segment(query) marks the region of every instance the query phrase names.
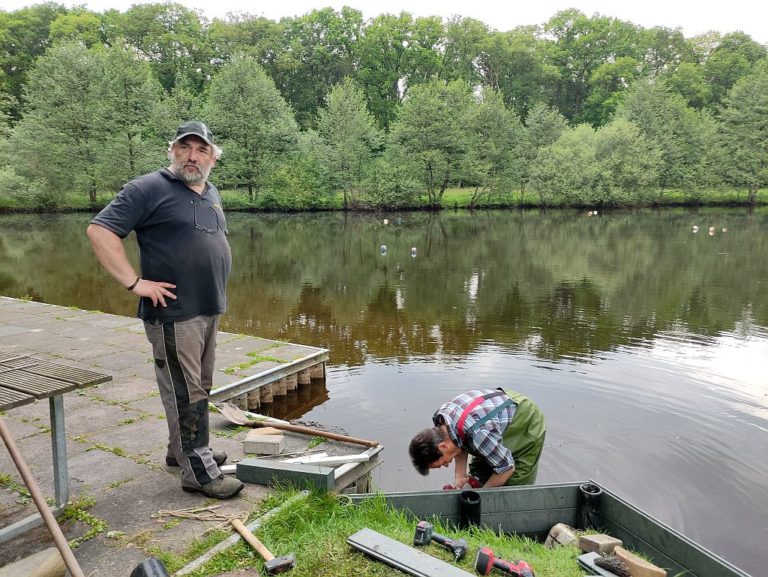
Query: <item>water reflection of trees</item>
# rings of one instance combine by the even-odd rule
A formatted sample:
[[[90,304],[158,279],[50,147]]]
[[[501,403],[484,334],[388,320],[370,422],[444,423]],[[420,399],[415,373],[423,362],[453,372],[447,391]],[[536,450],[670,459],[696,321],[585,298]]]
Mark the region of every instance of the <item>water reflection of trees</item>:
[[[573,212],[414,213],[384,216],[339,214],[285,215],[229,214],[229,225],[234,263],[229,289],[229,310],[222,323],[222,329],[330,348],[332,362],[360,366],[369,356],[401,360],[430,355],[465,355],[490,344],[552,360],[568,357],[588,358],[624,345],[647,343],[662,331],[681,328],[703,335],[768,325],[768,303],[763,295],[768,273],[765,211],[751,214],[738,210],[694,213],[674,210],[612,213],[590,218]],[[136,302],[98,268],[83,233],[88,215],[66,215],[58,217],[7,216],[0,219],[0,282],[3,294],[19,297],[34,294],[45,302],[133,315]],[[707,235],[708,226],[717,226],[715,236]],[[700,232],[693,235],[691,225],[699,224]],[[380,246],[387,245],[387,255],[381,255]]]

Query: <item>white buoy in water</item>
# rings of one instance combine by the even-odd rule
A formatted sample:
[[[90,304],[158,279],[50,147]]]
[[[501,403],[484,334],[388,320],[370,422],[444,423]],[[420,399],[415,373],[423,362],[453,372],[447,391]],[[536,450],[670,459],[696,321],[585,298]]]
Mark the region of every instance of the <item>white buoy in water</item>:
[[[708,233],[711,237],[712,236],[715,234],[715,227],[711,226],[710,228],[709,226]]]
[[[692,230],[693,233],[697,233],[699,229],[700,228],[696,225],[693,225]]]
[[[388,219],[385,218],[383,221],[384,226],[385,225],[388,225],[389,222]]]
[[[416,247],[412,247],[411,250],[411,255],[412,257],[416,257],[417,255],[417,251]]]
[[[387,246],[383,244],[382,244],[380,248],[380,252],[382,256],[385,256],[387,253]]]
[[[727,227],[723,227],[722,230],[723,233],[726,233],[728,231]]]

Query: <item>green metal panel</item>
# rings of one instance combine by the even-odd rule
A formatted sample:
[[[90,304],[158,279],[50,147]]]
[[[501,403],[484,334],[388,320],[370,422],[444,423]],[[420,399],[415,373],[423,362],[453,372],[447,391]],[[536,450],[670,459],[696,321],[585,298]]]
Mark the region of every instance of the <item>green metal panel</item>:
[[[578,503],[578,483],[532,487],[506,487],[480,491],[481,524],[502,532],[523,534],[537,538],[546,536],[553,525],[560,523],[575,525]],[[384,495],[388,505],[396,509],[409,512],[419,519],[438,518],[444,523],[458,526],[460,516],[459,491],[438,491],[434,492],[392,493]],[[364,495],[353,497],[353,500],[360,500],[368,497]]]
[[[273,485],[280,482],[287,483],[300,487],[314,487],[328,491],[333,490],[335,484],[334,469],[329,467],[324,467],[316,465],[287,463],[255,458],[246,458],[237,463],[236,475],[239,480],[250,483],[266,485]]]
[[[667,569],[669,575],[674,575],[684,572],[687,577],[749,577],[749,575],[627,502],[604,489],[597,520],[605,532],[622,540],[626,548],[648,555],[657,566]]]
[[[480,491],[481,503],[482,523],[503,532],[546,536],[553,525],[561,522],[575,527],[578,507],[578,484],[531,487],[504,487],[488,491]]]
[[[688,577],[750,577],[749,575],[620,498],[600,487],[604,491],[593,515],[593,526],[621,540],[628,549],[648,556],[655,564],[668,570],[669,576],[683,573]],[[546,485],[484,489],[477,492],[481,495],[481,523],[500,532],[521,534],[539,538],[545,536],[554,524],[563,523],[578,528],[582,514],[580,483],[572,484]],[[433,492],[391,493],[383,495],[391,507],[409,512],[421,519],[438,518],[445,523],[459,524],[459,491],[437,491]],[[370,499],[370,495],[357,495],[353,500]]]
[[[439,559],[370,529],[365,528],[347,538],[347,542],[353,547],[377,559],[406,573],[419,577],[474,577],[472,574]]]

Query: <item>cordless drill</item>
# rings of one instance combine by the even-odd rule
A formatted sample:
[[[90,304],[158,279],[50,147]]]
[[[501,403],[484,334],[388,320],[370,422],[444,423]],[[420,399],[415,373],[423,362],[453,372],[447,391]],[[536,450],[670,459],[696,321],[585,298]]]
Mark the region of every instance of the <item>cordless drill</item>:
[[[420,546],[424,546],[433,540],[447,549],[454,555],[455,561],[459,560],[465,556],[468,550],[468,545],[465,539],[458,539],[454,540],[435,532],[432,524],[422,520],[417,524],[413,541],[414,545]]]
[[[493,551],[488,547],[483,547],[478,550],[475,562],[475,570],[482,575],[490,575],[491,570],[495,568],[514,577],[536,577],[533,571],[529,564],[522,560],[511,562],[496,558]]]

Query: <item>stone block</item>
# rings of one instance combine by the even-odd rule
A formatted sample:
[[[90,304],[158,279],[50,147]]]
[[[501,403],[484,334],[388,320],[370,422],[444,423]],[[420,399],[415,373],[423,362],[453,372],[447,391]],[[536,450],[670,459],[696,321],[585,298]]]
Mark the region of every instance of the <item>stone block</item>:
[[[286,483],[304,487],[313,487],[329,491],[333,490],[335,483],[334,469],[330,467],[324,467],[316,465],[298,464],[292,464],[256,458],[246,458],[237,463],[236,476],[242,482],[266,485],[274,485],[280,483]]]
[[[666,571],[619,546],[614,547],[614,554],[625,562],[632,577],[666,577]]]
[[[59,552],[55,547],[51,547],[38,552],[30,556],[0,568],[0,577],[64,577],[66,569],[65,563]]]
[[[552,527],[544,543],[545,547],[552,549],[561,546],[576,544],[577,540],[575,529],[563,523],[558,523]]]
[[[272,427],[259,427],[250,432],[254,433],[258,433],[262,435],[282,435],[283,431],[279,429]]]
[[[278,455],[284,450],[284,434],[264,434],[259,430],[252,430],[248,432],[243,444],[244,452],[247,454]]]
[[[603,534],[596,534],[594,535],[584,535],[579,538],[578,545],[581,550],[585,552],[595,552],[603,556],[607,556],[611,554],[616,546],[622,546],[622,541],[609,535]]]

